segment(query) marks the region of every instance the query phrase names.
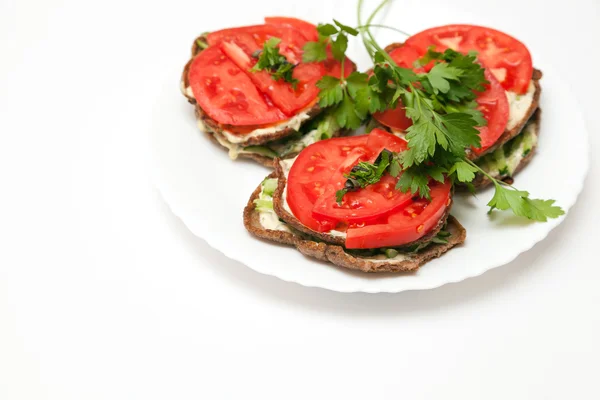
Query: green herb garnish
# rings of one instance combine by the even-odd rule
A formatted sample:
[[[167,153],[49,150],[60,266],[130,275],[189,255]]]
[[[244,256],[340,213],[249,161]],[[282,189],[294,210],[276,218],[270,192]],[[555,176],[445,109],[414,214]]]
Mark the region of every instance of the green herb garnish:
[[[358,1],[358,17],[359,27],[353,31],[360,31],[366,49],[374,63],[372,76],[356,72],[345,79],[325,77],[318,83],[320,104],[325,107],[335,107],[335,114],[340,127],[356,128],[369,118],[369,114],[396,108],[400,100],[405,108],[407,116],[414,123],[407,130],[408,151],[391,154],[387,162],[361,163],[347,177],[346,187],[337,193],[336,200],[340,202],[348,191],[378,182],[386,172],[400,177],[396,189],[430,199],[429,181],[434,180],[443,182],[445,178],[450,178],[453,184],[460,183],[469,186],[479,171],[493,181],[496,192],[489,204],[490,209],[512,210],[514,214],[542,222],[563,215],[564,211],[551,200],[530,199],[528,194],[490,176],[467,157],[467,149],[480,147],[480,139],[477,127],[485,125],[485,121],[475,102],[476,92],[484,90],[486,82],[483,67],[477,62],[476,53],[462,54],[449,49],[442,53],[429,50],[423,58],[417,61],[417,66],[435,63],[427,73],[415,73],[412,69],[400,67],[376,41],[370,30],[372,22],[376,15],[390,0],[384,0],[370,16],[364,26],[362,22],[362,0]],[[330,24],[319,26],[320,40],[309,44],[304,48],[309,57],[326,57],[326,47],[329,43],[336,59],[343,60],[346,56],[338,53],[347,48],[347,43],[337,46],[337,40],[326,39],[336,35],[345,35],[344,25],[335,21],[339,29]]]
[[[299,82],[297,79],[293,78],[293,73],[295,65],[289,62],[284,56],[280,54],[278,46],[281,41],[279,38],[272,37],[264,43],[263,50],[256,52],[253,56],[258,59],[258,61],[251,70],[251,72],[266,70],[270,73],[272,78],[277,81],[282,80],[286,82],[291,83],[294,90]]]

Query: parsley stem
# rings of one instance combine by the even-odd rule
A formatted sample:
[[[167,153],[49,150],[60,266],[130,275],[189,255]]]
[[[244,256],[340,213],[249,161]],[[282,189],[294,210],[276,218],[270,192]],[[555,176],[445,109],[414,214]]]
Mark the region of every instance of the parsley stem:
[[[506,186],[511,188],[514,190],[518,190],[513,186],[508,184],[503,181],[499,181],[493,177],[484,170],[478,165],[471,160],[467,158],[463,159],[470,165],[475,168],[481,173],[493,182],[495,186]]]
[[[372,27],[388,29],[409,37],[412,35],[408,33],[399,29],[387,25],[379,24],[367,24],[369,25],[365,25],[356,27],[356,29],[360,31],[368,29]]]
[[[361,33],[362,38],[365,48],[369,54],[369,55],[372,59],[374,56],[374,52],[371,45],[369,44],[368,35],[367,37],[368,27],[366,30],[362,30]],[[362,16],[363,0],[358,0],[357,11],[357,19],[359,26],[362,26]]]

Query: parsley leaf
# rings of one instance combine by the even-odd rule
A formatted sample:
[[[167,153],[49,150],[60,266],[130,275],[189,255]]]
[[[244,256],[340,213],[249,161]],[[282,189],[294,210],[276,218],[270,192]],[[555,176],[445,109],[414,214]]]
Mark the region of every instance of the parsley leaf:
[[[344,90],[341,84],[341,80],[331,76],[325,76],[317,82],[317,86],[320,90],[319,97],[319,105],[322,107],[327,107],[338,104],[343,100],[344,96]]]
[[[335,112],[337,120],[340,126],[345,128],[356,129],[360,127],[362,123],[362,119],[358,115],[356,111],[356,105],[353,99],[348,95],[344,95],[341,104],[337,108]]]
[[[258,61],[251,70],[253,72],[268,70],[274,80],[282,80],[292,84],[294,90],[299,81],[293,77],[293,71],[296,65],[289,63],[285,57],[280,54],[278,46],[281,41],[279,38],[272,37],[264,43],[263,49],[258,55]]]
[[[341,62],[344,60],[346,51],[348,46],[348,39],[346,35],[341,35],[341,34],[337,36],[336,40],[331,43],[331,48],[333,55],[335,59]]]
[[[379,155],[374,163],[365,162],[361,162],[354,166],[348,175],[346,175],[347,180],[343,189],[336,192],[336,200],[339,205],[342,201],[345,194],[350,191],[355,191],[378,182],[386,172],[391,164],[393,157],[393,153],[385,148]]]
[[[303,62],[307,63],[314,62],[319,62],[323,61],[327,59],[327,54],[326,50],[327,44],[324,42],[307,42],[303,49],[304,53],[303,54]]]
[[[429,72],[426,76],[432,87],[434,93],[437,94],[440,92],[444,93],[448,93],[451,87],[450,84],[450,80],[454,81],[458,81],[463,72],[459,69],[451,66],[445,63],[439,63],[434,66]]]
[[[320,24],[317,28],[318,33],[323,36],[328,37],[336,34],[339,32],[337,28],[333,25],[328,23],[329,24]]]
[[[525,217],[529,219],[542,222],[546,222],[548,218],[557,218],[565,213],[560,207],[554,206],[555,200],[530,199],[528,192],[509,188],[494,180],[495,190],[494,196],[488,204],[491,213],[494,209],[505,210],[512,210],[515,215]]]
[[[456,172],[456,177],[458,181],[464,183],[471,182],[475,179],[475,175],[478,171],[478,169],[474,167],[465,161],[461,160],[455,163],[449,171],[450,176]]]
[[[421,173],[418,168],[413,168],[406,169],[400,178],[397,183],[396,188],[404,192],[410,192],[414,195],[418,194],[423,197],[429,200],[431,199],[429,185],[428,187],[429,180],[426,174]]]
[[[341,31],[345,32],[353,36],[357,36],[359,34],[358,30],[355,29],[349,26],[345,25],[334,19],[334,23],[341,29]]]

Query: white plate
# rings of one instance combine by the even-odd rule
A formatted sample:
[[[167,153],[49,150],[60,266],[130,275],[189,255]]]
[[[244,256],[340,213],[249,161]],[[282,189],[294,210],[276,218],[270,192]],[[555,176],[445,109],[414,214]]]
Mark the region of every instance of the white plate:
[[[304,257],[294,249],[259,240],[247,233],[242,222],[242,212],[251,193],[270,171],[250,161],[230,161],[225,151],[208,140],[196,127],[193,109],[179,92],[177,81],[179,70],[174,68],[169,74],[167,83],[161,93],[154,111],[155,118],[151,137],[156,184],[171,209],[193,233],[227,256],[244,264],[258,272],[274,276],[286,281],[343,292],[398,292],[408,290],[427,289],[477,276],[491,269],[508,263],[546,237],[550,231],[563,221],[564,217],[545,223],[530,223],[506,213],[495,213],[488,218],[486,204],[493,194],[490,190],[480,193],[477,198],[458,196],[452,212],[468,230],[468,238],[464,245],[429,263],[417,272],[409,275],[380,274],[370,275],[350,271]],[[529,166],[518,175],[514,185],[530,192],[535,198],[552,198],[567,211],[573,206],[582,188],[589,164],[588,134],[576,101],[565,82],[550,68],[543,64],[544,76],[542,83],[544,90],[541,103],[543,111],[541,135],[538,153]],[[368,63],[355,48],[352,55],[363,66]],[[312,20],[330,20],[331,16],[316,15]],[[259,22],[251,19],[247,24]]]

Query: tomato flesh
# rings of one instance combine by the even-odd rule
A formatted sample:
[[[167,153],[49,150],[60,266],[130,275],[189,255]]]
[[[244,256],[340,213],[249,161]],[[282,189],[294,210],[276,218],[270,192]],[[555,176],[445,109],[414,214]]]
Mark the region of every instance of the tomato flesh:
[[[234,42],[229,42],[225,41],[220,44],[223,51],[238,67],[245,71],[260,91],[270,98],[273,103],[287,115],[291,116],[297,111],[306,107],[318,97],[319,90],[315,83],[325,74],[325,69],[323,65],[314,63],[308,64],[299,64],[294,70],[293,77],[299,81],[295,90],[291,84],[280,80],[274,80],[268,71],[263,70],[261,71],[252,72],[251,69],[256,63],[257,59],[249,56],[245,51]]]
[[[368,138],[367,136],[356,136],[347,138],[336,138],[317,142],[304,149],[297,158],[289,171],[287,185],[287,201],[293,214],[306,226],[316,231],[321,232],[329,231],[335,228],[336,221],[324,218],[314,218],[312,214],[313,205],[324,192],[334,174],[341,178],[345,172],[344,161],[351,156],[353,163],[370,156],[370,152],[366,146]]]
[[[198,55],[191,64],[189,74],[189,79],[192,90],[200,106],[209,116],[220,123],[237,126],[275,123],[286,119],[287,117],[283,112],[272,104],[269,99],[260,92],[245,73],[229,59],[225,55],[218,47],[209,47]]]
[[[242,135],[252,131],[257,127],[267,127],[286,120],[303,110],[311,108],[318,100],[319,88],[315,85],[325,75],[340,77],[342,72],[341,63],[333,59],[330,49],[328,59],[319,63],[302,63],[303,46],[309,41],[319,39],[315,25],[294,18],[274,17],[265,19],[266,24],[226,29],[207,34],[210,52],[203,51],[198,55],[188,76],[194,95],[205,112],[219,123],[232,126],[232,132]],[[281,54],[291,63],[295,65],[292,77],[298,81],[295,87],[290,83],[280,80],[274,80],[268,71],[250,71],[257,61],[256,52],[262,50],[265,42],[272,37],[282,39],[278,46]],[[347,77],[354,69],[353,63],[347,58],[344,65],[344,73]],[[211,58],[220,57],[224,54],[227,59],[211,64]],[[243,72],[248,79],[238,77],[230,80],[230,75]],[[210,64],[210,68],[205,71],[201,70]],[[211,94],[206,98],[201,98],[207,93]],[[217,52],[212,48],[218,48],[222,53]],[[236,110],[240,110],[239,115],[235,115]],[[251,88],[248,81],[256,87]],[[205,84],[210,80],[211,84]]]
[[[390,215],[385,223],[354,227],[347,229],[346,247],[352,249],[365,249],[387,247],[393,247],[416,241],[432,230],[440,221],[450,203],[451,184],[448,180],[445,184],[436,183],[430,184],[432,202],[422,199],[418,200],[401,210]]]
[[[394,242],[393,246],[399,246],[414,240],[412,231],[413,219],[420,215],[419,223],[414,230],[419,237],[423,236],[438,223],[450,199],[450,184],[432,184],[432,198],[438,201],[415,200],[410,193],[403,193],[395,189],[398,179],[386,174],[378,183],[345,195],[341,204],[337,204],[335,196],[337,191],[344,187],[346,176],[355,165],[362,161],[374,162],[384,148],[397,153],[407,149],[405,140],[376,128],[368,135],[345,138],[331,139],[315,143],[301,152],[290,169],[287,182],[287,200],[293,214],[306,226],[318,232],[327,232],[333,229],[345,231],[349,238],[354,230],[372,226],[385,226],[390,221],[395,221],[397,231],[406,233],[392,235],[390,240]],[[347,248],[378,248],[392,245],[375,243],[381,234],[376,233],[373,240],[362,238],[355,242],[346,242]],[[400,220],[398,216],[408,211],[411,218]],[[438,203],[444,205],[441,214],[432,211],[438,208]],[[402,227],[404,220],[410,227],[406,229]],[[359,237],[365,236],[359,233]]]
[[[470,33],[470,38],[469,47],[479,52],[479,58],[483,64],[490,68],[503,87],[507,90],[513,90],[519,94],[523,94],[527,92],[533,73],[533,67],[531,55],[526,46],[521,42],[499,31],[487,28],[479,27],[474,27]]]
[[[485,72],[485,77],[490,83],[486,86],[486,90],[479,95],[476,100],[479,109],[488,123],[486,126],[476,127],[480,132],[480,147],[472,150],[477,154],[482,154],[495,144],[503,133],[507,125],[509,117],[509,105],[507,97],[503,88],[486,67]]]
[[[526,93],[533,74],[533,66],[530,52],[524,44],[516,39],[502,32],[489,28],[470,25],[449,25],[429,29],[411,36],[406,40],[405,45],[409,46],[424,56],[429,46],[434,46],[436,51],[443,51],[449,48],[464,53],[474,50],[478,52],[478,58],[481,63],[492,71],[505,90],[513,91],[519,94]]]
[[[248,55],[252,55],[256,50],[262,50],[264,43],[273,36],[282,40],[278,46],[280,51],[291,63],[295,64],[301,61],[302,52],[303,47],[307,41],[304,36],[296,29],[289,27],[284,27],[272,25],[257,25],[251,26],[227,29],[210,33],[206,36],[209,46],[215,46],[225,42],[236,42]]]
[[[485,68],[485,78],[489,83],[484,91],[477,96],[478,108],[482,113],[487,122],[487,126],[479,127],[481,143],[481,147],[473,150],[477,155],[483,153],[496,143],[504,131],[508,122],[509,114],[509,105],[504,89],[489,69]],[[403,106],[400,101],[398,106],[394,109],[374,114],[374,118],[380,123],[397,131],[403,132],[412,125],[412,120],[407,117]],[[393,50],[390,55],[399,65],[404,66],[412,65],[419,58],[417,52],[406,40],[407,44]],[[434,40],[428,42],[429,46],[433,45],[441,51],[444,44],[452,44],[457,46],[461,44],[463,29],[455,32],[442,32],[446,35],[433,35]],[[417,33],[418,45],[427,48],[427,43],[423,44],[424,40],[432,37],[420,37]],[[434,64],[423,67],[424,71],[430,69]]]
[[[269,25],[273,25],[285,27],[289,27],[294,28],[301,32],[304,37],[307,41],[319,41],[318,33],[315,25],[299,19],[287,17],[265,17],[265,23]]]

